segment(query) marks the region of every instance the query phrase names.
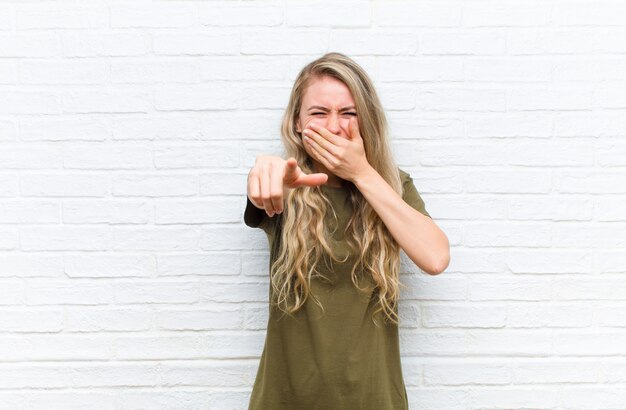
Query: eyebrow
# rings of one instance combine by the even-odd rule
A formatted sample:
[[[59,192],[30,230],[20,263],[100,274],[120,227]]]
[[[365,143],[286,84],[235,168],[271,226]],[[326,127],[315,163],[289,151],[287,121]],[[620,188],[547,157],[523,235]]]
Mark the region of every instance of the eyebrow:
[[[315,106],[310,106],[307,111],[310,111],[314,109],[319,109],[325,111],[329,111],[328,108],[322,106],[314,105]],[[355,109],[355,107],[353,106],[348,106],[340,109],[339,111],[343,111],[351,109]]]

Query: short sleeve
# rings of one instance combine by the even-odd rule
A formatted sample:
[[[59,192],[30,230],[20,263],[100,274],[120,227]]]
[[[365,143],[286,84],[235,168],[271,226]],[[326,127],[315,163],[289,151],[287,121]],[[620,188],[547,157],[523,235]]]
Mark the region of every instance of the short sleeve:
[[[270,228],[275,222],[279,215],[275,215],[274,217],[270,218],[265,211],[265,210],[257,208],[251,201],[246,194],[246,201],[247,199],[246,207],[244,213],[244,223],[248,226],[254,228],[258,228],[262,229],[267,232],[268,232]]]
[[[406,172],[400,169],[399,171],[403,187],[403,194],[402,199],[412,207],[424,215],[432,218],[426,210],[424,202],[417,190],[410,175]]]

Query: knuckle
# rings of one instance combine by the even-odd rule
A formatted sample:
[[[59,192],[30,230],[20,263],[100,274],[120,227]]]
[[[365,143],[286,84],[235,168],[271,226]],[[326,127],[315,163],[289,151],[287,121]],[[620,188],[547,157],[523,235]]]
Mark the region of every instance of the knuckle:
[[[268,156],[264,154],[259,154],[261,155],[257,155],[255,163],[260,164],[266,163],[268,160]]]

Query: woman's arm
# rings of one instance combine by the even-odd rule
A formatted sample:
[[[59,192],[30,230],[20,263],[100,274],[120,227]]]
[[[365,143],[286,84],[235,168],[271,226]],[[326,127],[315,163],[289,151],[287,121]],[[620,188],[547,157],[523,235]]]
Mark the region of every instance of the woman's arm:
[[[448,266],[450,261],[449,242],[444,232],[435,224],[431,218],[419,212],[404,201],[378,173],[374,168],[368,167],[367,171],[353,179],[354,183],[368,202],[377,213],[391,234],[410,259],[421,269],[428,274],[435,275],[444,271]]]

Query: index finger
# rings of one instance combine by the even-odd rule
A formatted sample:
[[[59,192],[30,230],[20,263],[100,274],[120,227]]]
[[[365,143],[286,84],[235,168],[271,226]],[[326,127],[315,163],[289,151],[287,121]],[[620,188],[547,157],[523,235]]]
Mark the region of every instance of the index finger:
[[[286,162],[283,180],[283,184],[291,187],[306,186],[314,187],[326,183],[328,175],[321,173],[306,174],[305,172],[300,169],[295,158],[291,157]]]
[[[297,161],[292,157],[290,157],[287,161],[285,165],[284,175],[283,179],[283,183],[289,184],[294,182],[298,178],[297,165]]]

